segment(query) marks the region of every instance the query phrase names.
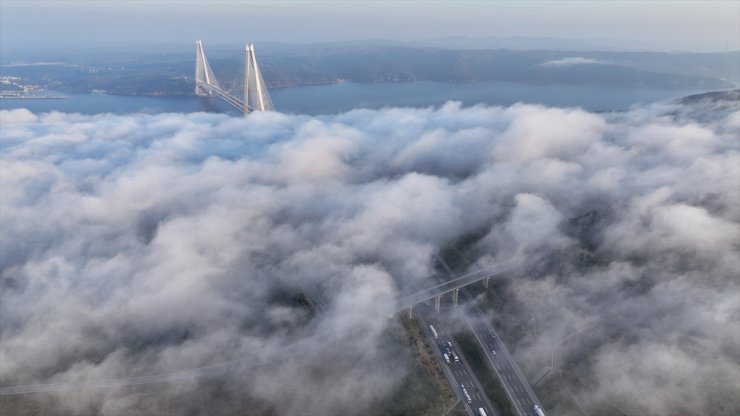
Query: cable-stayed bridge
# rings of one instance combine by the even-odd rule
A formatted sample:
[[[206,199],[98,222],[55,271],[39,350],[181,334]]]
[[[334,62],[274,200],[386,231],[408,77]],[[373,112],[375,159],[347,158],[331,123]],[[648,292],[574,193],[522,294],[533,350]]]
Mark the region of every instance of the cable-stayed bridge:
[[[243,71],[239,74],[243,76],[243,96],[239,97],[222,87],[214,75],[203,50],[202,40],[197,40],[196,45],[195,82],[195,95],[200,96],[218,96],[246,115],[254,111],[274,111],[274,107],[258,66],[255,55],[253,45],[247,45],[245,49],[245,55]]]

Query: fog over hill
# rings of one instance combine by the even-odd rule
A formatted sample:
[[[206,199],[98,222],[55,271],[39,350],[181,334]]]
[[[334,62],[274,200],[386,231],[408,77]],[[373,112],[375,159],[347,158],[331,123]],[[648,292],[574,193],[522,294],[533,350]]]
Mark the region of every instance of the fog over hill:
[[[35,409],[39,414],[110,415],[157,414],[234,414],[248,408],[251,414],[369,415],[399,388],[412,363],[388,332],[394,297],[408,288],[432,285],[430,257],[462,236],[483,235],[473,249],[481,266],[516,257],[528,265],[505,276],[511,298],[495,316],[505,326],[526,328],[510,347],[530,374],[550,358],[550,345],[587,323],[593,330],[563,346],[563,361],[584,383],[566,380],[543,400],[553,414],[576,414],[572,397],[591,415],[615,408],[632,415],[700,414],[733,415],[740,413],[740,284],[737,279],[740,268],[740,103],[730,94],[602,114],[530,105],[462,107],[452,101],[439,108],[387,108],[316,117],[257,112],[244,119],[215,114],[106,115],[34,114],[24,109],[0,112],[0,355],[0,402],[7,409]],[[331,289],[327,312],[313,316],[300,301],[301,288],[318,284]],[[525,260],[534,256],[545,258],[533,266]]]

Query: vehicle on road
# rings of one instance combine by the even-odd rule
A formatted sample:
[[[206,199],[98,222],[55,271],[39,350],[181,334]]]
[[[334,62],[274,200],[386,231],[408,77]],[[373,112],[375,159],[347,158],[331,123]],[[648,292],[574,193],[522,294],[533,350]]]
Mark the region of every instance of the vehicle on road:
[[[542,409],[541,409],[539,405],[535,405],[534,408],[534,409],[538,416],[545,416],[545,414]]]
[[[435,339],[439,338],[438,337],[438,334],[434,327],[432,326],[434,325],[430,325],[431,332],[432,332]]]
[[[465,385],[461,385],[462,390],[466,399],[467,403],[471,403],[472,402],[472,398],[471,397],[464,386]]]
[[[479,408],[478,410],[479,416],[487,416],[487,415],[484,409],[483,408]]]
[[[451,363],[450,359],[448,355],[449,354],[444,353],[446,354],[443,354],[443,355],[445,359],[448,364]]]

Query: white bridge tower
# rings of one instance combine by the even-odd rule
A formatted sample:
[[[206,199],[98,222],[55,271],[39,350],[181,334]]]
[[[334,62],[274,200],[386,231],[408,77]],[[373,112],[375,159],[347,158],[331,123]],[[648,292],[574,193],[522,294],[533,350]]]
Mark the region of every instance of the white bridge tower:
[[[216,79],[207,60],[203,50],[202,43],[199,39],[196,43],[195,82],[195,94],[199,96],[217,96],[223,99],[246,115],[254,111],[274,111],[274,107],[258,66],[255,55],[253,45],[246,45],[243,78],[244,93],[242,99],[223,89]]]

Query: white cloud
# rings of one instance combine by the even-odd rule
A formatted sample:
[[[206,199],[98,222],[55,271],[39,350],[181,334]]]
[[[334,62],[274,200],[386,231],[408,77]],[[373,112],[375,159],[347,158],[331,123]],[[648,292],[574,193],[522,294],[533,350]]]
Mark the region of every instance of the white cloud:
[[[547,61],[538,65],[543,66],[552,66],[557,67],[578,65],[595,64],[599,64],[603,62],[589,58],[581,57],[565,57],[560,59]]]
[[[740,344],[729,332],[740,309],[736,294],[740,169],[735,117],[725,110],[641,108],[627,113],[598,115],[576,110],[529,106],[464,108],[450,102],[441,109],[358,110],[319,118],[262,113],[242,120],[214,114],[104,115],[33,114],[23,110],[1,111],[0,196],[0,292],[2,299],[0,386],[56,382],[98,382],[198,368],[192,374],[205,375],[213,363],[239,363],[218,366],[220,385],[204,392],[204,401],[234,398],[281,413],[361,414],[399,388],[409,364],[399,347],[386,336],[394,296],[406,290],[432,284],[429,258],[439,249],[471,232],[486,236],[475,249],[488,261],[524,253],[552,254],[540,272],[511,279],[512,302],[523,302],[522,313],[537,317],[538,330],[511,345],[526,364],[549,358],[546,345],[587,321],[600,323],[587,339],[563,346],[563,355],[588,355],[594,364],[581,369],[597,383],[598,395],[584,401],[591,411],[616,400],[635,413],[683,412],[717,414],[713,398],[738,392],[737,383],[714,385],[709,392],[690,379],[698,367],[704,379],[737,380],[740,371],[731,354]],[[158,413],[163,403],[145,401],[142,390],[114,387],[57,394],[60,407],[119,415],[137,406]],[[306,287],[324,289],[329,306],[319,317],[286,300]],[[146,388],[168,398],[170,387],[164,382]],[[207,388],[196,379],[177,388],[194,391]],[[641,363],[656,359],[650,378]],[[581,260],[585,251],[599,260],[589,264]],[[655,388],[660,394],[632,397]],[[613,387],[607,380],[621,370]]]

